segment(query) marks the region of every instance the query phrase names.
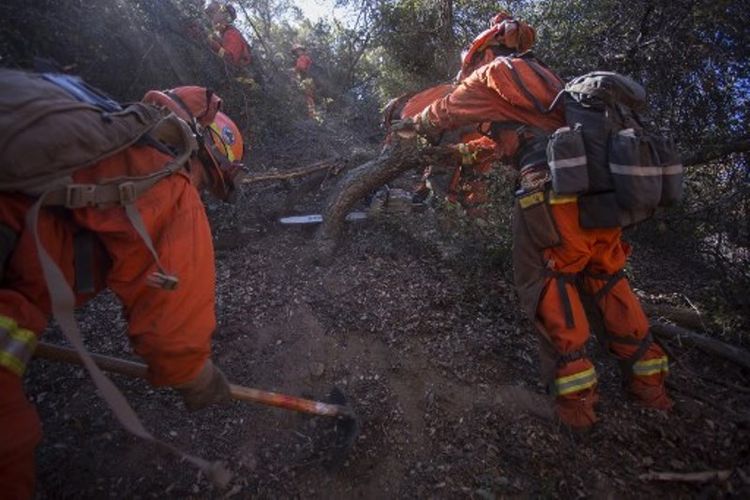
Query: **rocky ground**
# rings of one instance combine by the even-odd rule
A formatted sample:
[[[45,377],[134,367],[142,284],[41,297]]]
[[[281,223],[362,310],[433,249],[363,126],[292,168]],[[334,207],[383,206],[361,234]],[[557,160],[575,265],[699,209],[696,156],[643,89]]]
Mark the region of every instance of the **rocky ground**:
[[[322,399],[336,386],[345,394],[359,418],[359,433],[346,457],[330,455],[332,421],[246,403],[188,413],[172,391],[151,389],[145,382],[112,376],[152,432],[165,440],[201,457],[226,461],[235,478],[225,491],[216,490],[190,465],[125,434],[96,393],[83,369],[38,360],[32,364],[26,386],[43,419],[45,436],[39,448],[38,498],[492,498],[509,496],[610,497],[747,497],[750,493],[750,373],[700,351],[674,344],[670,383],[677,409],[669,416],[639,408],[624,397],[616,364],[593,344],[601,384],[600,423],[587,435],[573,435],[554,422],[537,378],[536,343],[532,326],[521,316],[506,267],[487,265],[472,253],[445,255],[428,211],[406,222],[389,217],[351,224],[334,261],[324,268],[315,264],[311,244],[314,226],[283,227],[275,221],[281,214],[317,212],[336,179],[320,176],[291,183],[257,185],[243,194],[235,206],[207,202],[216,245],[218,328],[214,338],[215,359],[233,383]],[[661,258],[656,265],[647,250],[636,250],[631,268],[640,295],[649,300],[673,300],[701,276]],[[90,304],[80,317],[89,348],[95,352],[131,358],[123,320],[112,296],[103,295]],[[372,143],[342,137],[346,145],[299,140],[279,154],[255,152],[254,169],[290,168]],[[661,481],[648,475],[661,472],[690,472],[730,470],[728,481]],[[53,329],[46,340],[61,341]]]

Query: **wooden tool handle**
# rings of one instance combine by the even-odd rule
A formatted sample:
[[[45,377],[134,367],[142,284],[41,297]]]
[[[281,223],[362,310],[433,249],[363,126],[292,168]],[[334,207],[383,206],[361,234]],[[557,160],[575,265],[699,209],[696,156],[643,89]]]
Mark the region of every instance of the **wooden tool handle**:
[[[236,385],[230,383],[230,394],[233,399],[258,403],[304,413],[332,417],[340,416],[345,417],[354,417],[351,409],[345,406],[320,402],[272,392]],[[90,354],[95,363],[103,370],[136,378],[146,378],[148,370],[145,364],[97,354]],[[71,364],[84,365],[78,354],[74,349],[43,342],[38,343],[34,355],[39,358]]]

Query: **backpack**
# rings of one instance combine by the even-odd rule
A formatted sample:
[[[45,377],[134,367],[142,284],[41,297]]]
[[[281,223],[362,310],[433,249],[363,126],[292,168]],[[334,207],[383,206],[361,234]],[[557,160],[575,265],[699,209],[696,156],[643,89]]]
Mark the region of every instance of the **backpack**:
[[[142,103],[133,103],[124,108],[100,92],[77,78],[66,75],[37,74],[0,68],[0,192],[21,192],[37,196],[46,193],[53,198],[58,197],[62,187],[69,195],[64,207],[77,208],[127,200],[115,199],[113,189],[101,186],[78,189],[72,183],[71,174],[119,152],[142,140],[162,149],[166,146],[176,158],[161,172],[156,172],[147,184],[132,178],[137,195],[149,188],[155,181],[179,170],[195,148],[192,135],[184,124],[174,116],[166,116],[156,107]]]
[[[597,71],[580,76],[570,81],[549,109],[563,101],[567,123],[549,136],[546,151],[552,182],[552,190],[558,195],[579,195],[580,223],[585,228],[628,226],[651,217],[658,206],[671,206],[681,199],[683,190],[683,168],[672,137],[668,132],[652,130],[645,118],[648,111],[645,89],[639,84],[626,76],[611,72]]]
[[[124,107],[76,77],[58,74],[37,74],[0,68],[0,192],[19,192],[36,197],[38,206],[59,206],[70,209],[119,205],[123,206],[127,216],[153,256],[159,270],[154,281],[169,289],[177,285],[177,280],[164,271],[134,202],[141,195],[161,180],[182,169],[196,148],[195,138],[187,125],[173,114],[165,115],[156,107],[142,103],[134,103]],[[75,171],[88,167],[133,145],[138,142],[149,144],[173,156],[173,160],[147,176],[110,179],[97,184],[75,184],[71,176]]]

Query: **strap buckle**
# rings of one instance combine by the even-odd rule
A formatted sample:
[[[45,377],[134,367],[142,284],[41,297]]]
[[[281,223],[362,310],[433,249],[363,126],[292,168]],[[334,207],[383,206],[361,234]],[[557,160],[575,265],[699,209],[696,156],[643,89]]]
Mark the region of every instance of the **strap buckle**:
[[[69,209],[75,209],[95,206],[96,202],[96,184],[71,184],[66,186],[65,201],[65,207]]]
[[[119,197],[119,201],[122,206],[127,205],[134,203],[137,198],[137,192],[136,187],[134,182],[130,181],[118,185]]]
[[[155,288],[159,288],[171,291],[176,289],[179,283],[179,278],[173,275],[169,275],[161,272],[153,272],[147,279],[148,285]]]

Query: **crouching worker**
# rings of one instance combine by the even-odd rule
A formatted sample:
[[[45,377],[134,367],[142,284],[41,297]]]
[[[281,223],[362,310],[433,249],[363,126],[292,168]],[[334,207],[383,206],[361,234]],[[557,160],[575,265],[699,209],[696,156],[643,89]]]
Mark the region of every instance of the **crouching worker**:
[[[0,497],[31,498],[34,484],[34,450],[41,437],[40,419],[23,392],[22,379],[40,335],[53,313],[71,345],[82,345],[72,309],[108,286],[122,302],[133,350],[147,362],[149,383],[158,387],[172,387],[180,393],[190,411],[229,400],[229,388],[223,373],[211,362],[211,337],[215,327],[215,266],[210,229],[201,200],[188,172],[207,171],[206,178],[221,174],[205,146],[186,122],[153,105],[138,102],[125,108],[75,78],[64,75],[35,74],[3,69],[0,73],[0,291]],[[122,413],[112,408],[122,422]]]
[[[623,272],[630,247],[622,241],[617,207],[583,204],[592,199],[584,189],[576,191],[580,195],[561,195],[554,191],[546,150],[549,134],[564,129],[566,108],[555,105],[564,85],[557,75],[538,61],[529,50],[535,39],[535,30],[525,23],[502,12],[494,17],[490,28],[477,37],[464,57],[459,85],[447,95],[429,104],[415,119],[399,124],[405,132],[409,128],[429,138],[437,138],[441,132],[473,124],[492,124],[488,133],[496,143],[498,154],[518,168],[520,175],[514,219],[514,277],[524,311],[534,320],[542,336],[542,374],[555,403],[556,412],[562,422],[572,428],[586,429],[596,422],[595,405],[598,399],[597,379],[594,367],[585,350],[590,330],[580,293],[584,292],[592,298],[603,318],[608,349],[620,361],[628,394],[644,406],[667,411],[673,406],[664,386],[668,365],[666,354],[651,338],[648,321]],[[597,168],[610,168],[603,162],[592,164]],[[600,220],[590,222],[593,210]]]

